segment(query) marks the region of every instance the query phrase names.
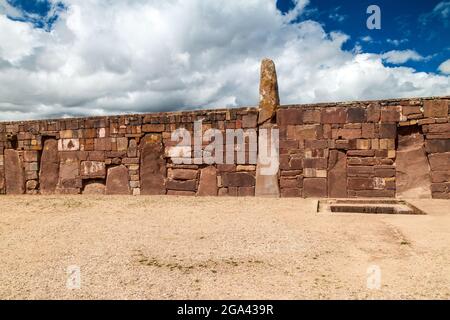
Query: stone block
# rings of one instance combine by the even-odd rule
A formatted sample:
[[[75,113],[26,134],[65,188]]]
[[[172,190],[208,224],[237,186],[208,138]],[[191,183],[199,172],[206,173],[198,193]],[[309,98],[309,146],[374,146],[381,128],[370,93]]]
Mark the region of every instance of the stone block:
[[[392,124],[384,123],[379,125],[379,138],[388,139],[396,139],[397,135],[397,126],[396,124]]]
[[[105,178],[106,174],[106,167],[104,162],[96,161],[85,161],[81,162],[81,175],[83,179],[101,178]]]
[[[304,110],[303,115],[303,123],[308,124],[317,124],[321,122],[321,111],[319,110]]]
[[[398,122],[401,120],[401,116],[402,108],[401,106],[383,106],[381,109],[381,122],[394,123]]]
[[[197,170],[187,169],[175,169],[169,168],[168,171],[168,178],[174,180],[192,180],[197,178],[198,172]]]
[[[303,181],[303,191],[304,197],[309,198],[326,198],[328,193],[327,192],[327,179],[325,178],[305,178]]]
[[[255,177],[251,174],[243,172],[227,172],[222,175],[222,182],[225,187],[250,187],[255,186]]]
[[[80,150],[80,146],[79,139],[61,139],[59,140],[58,141],[58,151],[76,151]]]
[[[303,110],[299,108],[292,108],[288,109],[286,108],[282,108],[277,111],[277,123],[279,126],[294,125],[299,125],[303,124]]]
[[[450,139],[446,140],[426,140],[425,144],[425,148],[427,153],[441,153],[450,152]]]
[[[114,167],[108,168],[106,182],[106,186],[105,193],[108,195],[130,195],[131,191],[129,185],[129,177],[128,170],[125,166],[122,165]]]
[[[367,116],[366,111],[364,108],[360,107],[348,108],[347,113],[347,123],[362,123],[367,121]]]
[[[440,117],[446,117],[448,116],[449,106],[449,101],[447,100],[427,100],[425,101],[424,102],[424,116],[427,117],[433,118]]]
[[[287,129],[287,135],[288,139],[295,140],[302,140],[317,139],[318,137],[318,131],[320,126],[318,125],[309,125],[295,126],[289,125]]]
[[[343,124],[347,122],[347,109],[342,107],[327,107],[322,110],[321,121],[321,123],[327,124]]]
[[[169,179],[166,185],[167,189],[171,190],[186,191],[196,191],[197,187],[197,180],[173,180]]]
[[[347,157],[345,153],[337,150],[331,150],[328,163],[328,186],[327,188],[328,192],[328,196],[334,198],[345,198],[348,196],[347,191]]]
[[[142,132],[149,133],[157,133],[165,131],[165,125],[163,124],[144,124],[142,127]]]
[[[374,189],[374,179],[372,178],[355,178],[351,177],[349,178],[348,179],[348,188],[351,190],[370,190]]]
[[[256,128],[257,124],[258,115],[256,114],[247,114],[242,117],[242,127],[245,128]]]
[[[381,109],[380,105],[375,103],[376,104],[370,104],[367,108],[367,121],[370,122],[376,123],[380,121],[380,117]]]
[[[86,184],[82,192],[82,194],[89,195],[104,195],[106,192],[106,188],[105,184],[97,182],[93,182]]]
[[[218,191],[217,178],[217,170],[214,166],[210,166],[201,170],[200,174],[200,178],[198,190],[197,195],[200,196],[217,196]]]
[[[38,152],[36,151],[24,151],[23,155],[24,157],[24,161],[27,162],[37,162],[38,160]]]
[[[432,154],[428,155],[429,162],[432,170],[435,171],[440,171],[447,168],[450,168],[450,152],[445,152],[447,153],[440,153]]]
[[[124,137],[120,137],[116,139],[117,147],[117,151],[127,151],[128,149],[128,138]]]
[[[239,187],[238,192],[238,196],[241,197],[254,197],[255,195],[255,187]]]

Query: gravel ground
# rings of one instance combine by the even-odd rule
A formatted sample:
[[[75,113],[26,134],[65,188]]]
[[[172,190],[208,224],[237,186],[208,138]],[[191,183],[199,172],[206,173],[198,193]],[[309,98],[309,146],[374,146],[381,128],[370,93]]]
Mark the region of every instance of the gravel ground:
[[[450,200],[419,200],[411,202],[429,214],[424,216],[337,214],[316,214],[317,200],[293,199],[150,197],[84,197],[79,196],[61,197],[1,196],[0,201],[0,299],[7,299],[389,299],[450,298]],[[381,272],[381,289],[367,289],[368,267],[377,265]],[[81,285],[80,289],[69,289],[67,268],[73,265],[80,267]]]

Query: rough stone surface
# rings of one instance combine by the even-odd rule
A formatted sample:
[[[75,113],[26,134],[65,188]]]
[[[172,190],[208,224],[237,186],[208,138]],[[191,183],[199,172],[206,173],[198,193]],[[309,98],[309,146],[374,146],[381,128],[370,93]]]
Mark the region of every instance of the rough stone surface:
[[[106,167],[104,162],[96,161],[84,161],[82,162],[81,163],[81,174],[83,178],[104,178],[106,175]]]
[[[210,166],[201,170],[200,176],[200,180],[197,193],[198,196],[217,196],[218,191],[217,186],[217,171],[215,167],[214,166]]]
[[[165,160],[163,159],[164,153],[162,144],[158,136],[151,135],[147,135],[142,142],[141,149],[140,177],[141,181],[141,195],[160,195],[166,193],[165,181],[166,169]]]
[[[128,179],[128,169],[124,165],[120,165],[120,166],[109,168],[107,174],[105,194],[109,195],[127,195],[131,194]]]
[[[327,196],[327,179],[323,178],[305,178],[303,181],[303,192],[305,197],[320,198],[326,198]]]
[[[14,150],[8,149],[4,150],[5,174],[5,179],[6,193],[13,195],[23,194],[25,191],[25,185],[23,165],[18,152]]]
[[[273,61],[268,59],[263,59],[261,66],[260,91],[260,101],[259,105],[260,109],[258,121],[258,125],[266,122],[273,118],[280,104],[279,96],[278,91],[278,86],[276,70],[275,65]]]
[[[348,198],[347,189],[347,157],[345,152],[334,150],[330,154],[329,161],[328,184],[328,196],[332,198]]]
[[[408,128],[408,129],[401,131],[399,137],[396,164],[396,183],[397,197],[402,198],[431,198],[430,179],[430,169],[424,147],[424,139],[422,134],[416,128],[412,129]]]
[[[248,187],[255,186],[255,177],[252,175],[248,173],[240,172],[236,172],[232,173],[224,173],[222,177],[222,181],[224,186],[227,187]]]
[[[106,193],[106,188],[105,184],[96,182],[92,182],[94,183],[88,183],[84,188],[82,193],[88,195],[102,195]]]
[[[59,166],[58,145],[57,140],[53,139],[49,139],[45,141],[41,158],[40,167],[39,177],[40,189],[41,194],[51,194],[55,193],[59,178]]]

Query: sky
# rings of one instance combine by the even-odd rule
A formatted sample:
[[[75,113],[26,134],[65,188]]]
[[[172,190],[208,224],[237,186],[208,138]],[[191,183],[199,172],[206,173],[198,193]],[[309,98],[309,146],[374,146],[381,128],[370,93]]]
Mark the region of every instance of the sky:
[[[253,106],[258,104],[259,69],[261,59],[268,57],[276,62],[282,104],[288,104],[450,95],[450,0],[390,0],[236,0],[218,1],[196,0],[33,0],[0,0],[0,120],[16,120],[210,108]],[[369,30],[366,23],[371,14],[366,11],[370,5],[378,5],[381,15],[381,29]]]

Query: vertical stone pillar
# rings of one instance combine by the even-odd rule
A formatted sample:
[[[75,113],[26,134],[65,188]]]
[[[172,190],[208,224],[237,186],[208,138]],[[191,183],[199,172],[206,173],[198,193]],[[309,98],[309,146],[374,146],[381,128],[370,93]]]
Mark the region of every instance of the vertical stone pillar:
[[[59,173],[58,142],[54,139],[49,139],[44,142],[44,147],[42,152],[41,161],[41,169],[39,172],[39,182],[41,194],[51,194],[55,193],[56,187],[58,185]]]
[[[18,151],[10,149],[6,149],[4,154],[5,160],[5,177],[6,193],[14,195],[24,194],[25,190],[24,168],[18,152]]]
[[[162,136],[155,134],[148,134],[141,140],[141,162],[140,169],[141,191],[141,195],[161,195],[166,193],[165,181],[166,173],[166,168],[164,156],[164,151],[162,143]]]
[[[264,197],[279,197],[280,193],[278,177],[279,165],[279,154],[278,145],[274,145],[274,142],[278,143],[278,139],[273,139],[274,132],[271,129],[276,129],[276,125],[270,122],[275,116],[280,104],[278,89],[277,77],[275,65],[273,61],[268,59],[264,59],[261,64],[260,93],[259,111],[258,124],[259,128],[258,137],[258,159],[256,173],[256,177],[255,196]],[[261,155],[267,155],[266,159],[262,159]],[[276,167],[276,170],[269,169]],[[266,148],[269,150],[262,150]]]

